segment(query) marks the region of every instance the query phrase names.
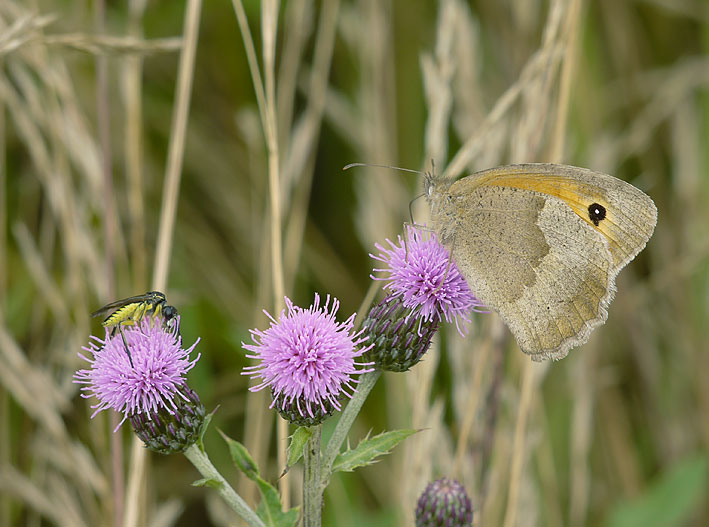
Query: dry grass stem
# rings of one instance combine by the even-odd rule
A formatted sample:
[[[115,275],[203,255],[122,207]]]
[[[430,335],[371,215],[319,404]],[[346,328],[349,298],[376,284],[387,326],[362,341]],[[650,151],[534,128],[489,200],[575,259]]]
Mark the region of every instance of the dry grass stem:
[[[154,269],[151,285],[152,290],[165,290],[169,266],[176,216],[189,107],[194,70],[194,61],[199,32],[199,26],[202,4],[202,0],[190,0],[185,11],[184,42],[180,58],[173,116],[165,175],[161,210]],[[132,440],[130,468],[126,496],[125,527],[131,527],[138,524],[141,499],[140,490],[144,483],[146,450],[136,435]]]
[[[134,37],[118,37],[72,34],[64,35],[46,35],[41,38],[28,43],[50,46],[63,46],[95,55],[138,55],[145,56],[160,53],[173,53],[179,51],[184,44],[182,37],[173,37],[147,40]]]
[[[284,285],[282,231],[282,196],[280,166],[280,146],[278,142],[277,122],[276,118],[277,114],[275,94],[275,53],[278,13],[279,6],[277,0],[267,0],[262,3],[262,36],[265,88],[265,106],[262,110],[266,113],[262,118],[265,124],[264,129],[268,154],[268,167],[271,257],[271,267],[272,271],[274,312],[279,312],[283,309],[285,292]],[[284,443],[287,436],[287,431],[279,420],[278,431],[279,444]],[[285,466],[285,452],[280,448],[279,465]],[[283,478],[280,486],[286,485],[287,478]],[[255,85],[257,79],[252,79]]]
[[[145,243],[145,219],[143,185],[142,127],[143,123],[141,79],[143,62],[141,57],[131,56],[125,58],[122,65],[122,78],[121,93],[126,115],[124,141],[125,169],[128,197],[128,210],[130,221],[130,244],[132,260],[133,281],[137,290],[147,289],[147,257]],[[141,34],[141,22],[145,6],[142,0],[132,0],[128,28],[132,36],[139,38]]]
[[[520,399],[514,433],[509,481],[509,489],[507,497],[507,505],[504,517],[504,527],[513,527],[517,525],[518,505],[524,460],[527,458],[527,448],[525,442],[526,428],[533,397],[535,373],[538,367],[528,359],[524,358]]]
[[[282,166],[282,179],[286,194],[292,185],[296,185],[293,194],[291,211],[286,226],[284,261],[292,263],[286,267],[284,279],[286,290],[291,290],[300,259],[313,177],[315,152],[320,133],[334,44],[336,25],[340,1],[332,1],[325,5],[319,21],[315,44],[313,67],[309,75],[308,102],[304,113],[290,132],[289,148]]]
[[[463,477],[462,469],[465,452],[468,447],[470,434],[477,415],[478,407],[483,392],[482,387],[483,376],[487,371],[488,360],[493,344],[489,339],[480,347],[482,348],[477,354],[478,358],[475,362],[475,365],[472,382],[469,386],[469,393],[466,398],[468,402],[466,406],[462,421],[460,425],[459,435],[457,441],[454,464],[456,477]]]

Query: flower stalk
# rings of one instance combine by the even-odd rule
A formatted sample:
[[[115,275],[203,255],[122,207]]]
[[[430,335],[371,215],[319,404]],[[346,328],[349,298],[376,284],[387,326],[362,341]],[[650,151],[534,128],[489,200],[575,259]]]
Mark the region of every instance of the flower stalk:
[[[304,468],[303,481],[303,527],[321,527],[322,517],[322,504],[323,490],[320,484],[321,478],[321,441],[322,425],[318,425],[311,428],[312,434],[305,446],[303,453]]]
[[[187,458],[197,469],[204,478],[210,481],[210,486],[216,489],[219,494],[225,501],[229,507],[233,510],[251,527],[265,527],[264,523],[239,495],[234,490],[214,466],[205,452],[201,450],[197,444],[193,444],[183,453]]]
[[[360,378],[357,390],[343,411],[332,435],[328,443],[322,460],[321,483],[321,493],[326,488],[329,483],[333,464],[350,430],[366,399],[381,375],[381,370],[376,369],[363,374]]]

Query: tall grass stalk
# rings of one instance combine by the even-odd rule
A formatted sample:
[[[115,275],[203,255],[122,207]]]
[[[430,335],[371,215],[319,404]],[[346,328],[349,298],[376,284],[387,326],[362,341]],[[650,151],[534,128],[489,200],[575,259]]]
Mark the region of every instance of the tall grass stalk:
[[[189,108],[194,70],[195,54],[198,40],[200,16],[202,5],[202,0],[190,0],[187,4],[185,11],[183,46],[180,57],[173,115],[165,174],[162,202],[153,275],[151,283],[153,290],[165,291],[170,260],[183,160]],[[144,501],[145,493],[141,491],[145,484],[147,451],[140,440],[135,435],[132,441],[131,458],[126,499],[125,526],[130,527],[138,524],[142,509],[146,506]]]

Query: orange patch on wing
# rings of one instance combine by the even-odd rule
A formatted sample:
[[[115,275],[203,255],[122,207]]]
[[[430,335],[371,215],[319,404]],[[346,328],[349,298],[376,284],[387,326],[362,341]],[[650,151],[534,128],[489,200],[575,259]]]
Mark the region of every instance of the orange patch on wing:
[[[562,200],[584,221],[607,238],[614,260],[620,261],[624,259],[627,253],[627,248],[617,237],[617,233],[614,228],[613,211],[606,200],[599,191],[597,187],[575,181],[567,177],[536,174],[504,174],[496,173],[481,179],[480,186],[496,186],[529,190],[556,197]],[[589,216],[589,206],[595,203],[602,205],[606,210],[606,218],[596,226]]]

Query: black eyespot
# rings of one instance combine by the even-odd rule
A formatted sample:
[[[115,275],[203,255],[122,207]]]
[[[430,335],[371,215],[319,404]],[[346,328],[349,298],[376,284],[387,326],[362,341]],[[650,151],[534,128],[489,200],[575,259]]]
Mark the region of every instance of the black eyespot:
[[[595,226],[598,226],[601,221],[606,218],[606,209],[601,205],[597,203],[593,203],[588,207],[589,219],[593,222]]]

